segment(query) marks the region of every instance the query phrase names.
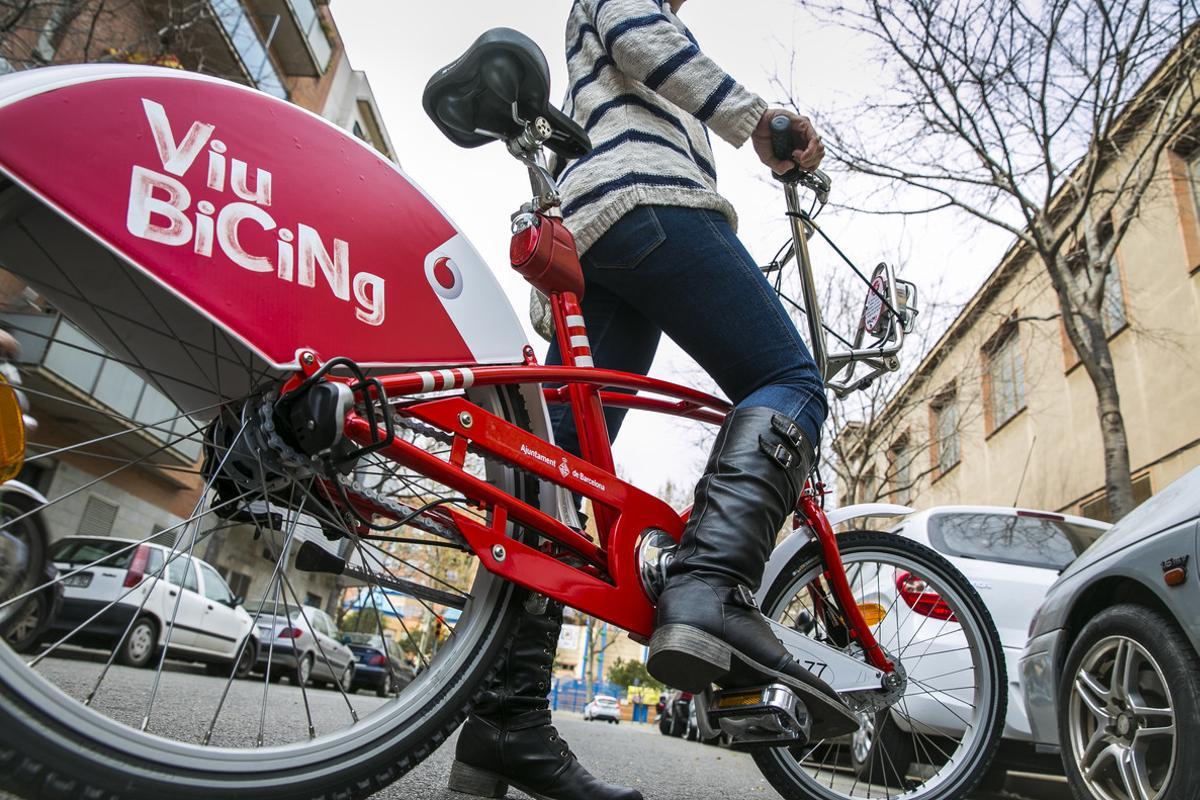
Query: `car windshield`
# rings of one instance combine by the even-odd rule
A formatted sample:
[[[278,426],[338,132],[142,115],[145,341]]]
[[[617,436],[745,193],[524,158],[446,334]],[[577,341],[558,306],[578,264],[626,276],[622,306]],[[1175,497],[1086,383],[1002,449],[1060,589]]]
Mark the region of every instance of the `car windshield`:
[[[91,539],[69,538],[58,541],[51,549],[51,559],[56,562],[75,565],[92,563],[102,558],[100,565],[118,569],[127,569],[136,549],[131,542],[109,539]]]
[[[929,521],[929,537],[934,547],[947,555],[1018,565],[1060,570],[1066,567],[1104,533],[1104,528],[1084,526],[1053,518],[974,512],[953,512],[933,515]]]

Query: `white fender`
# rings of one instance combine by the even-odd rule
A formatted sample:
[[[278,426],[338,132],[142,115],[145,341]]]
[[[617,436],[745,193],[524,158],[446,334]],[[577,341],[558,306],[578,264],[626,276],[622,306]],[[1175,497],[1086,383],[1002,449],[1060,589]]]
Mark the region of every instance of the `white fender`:
[[[769,589],[776,581],[798,551],[813,538],[810,530],[806,527],[797,530],[782,541],[775,549],[768,560],[756,599],[761,605]],[[830,511],[827,515],[831,528],[854,519],[870,517],[898,517],[913,513],[915,509],[903,505],[882,503],[866,503],[848,506]]]
[[[47,498],[35,489],[20,481],[16,480],[11,480],[0,484],[0,494],[5,494],[10,492],[22,495],[36,502],[40,507],[48,504]]]

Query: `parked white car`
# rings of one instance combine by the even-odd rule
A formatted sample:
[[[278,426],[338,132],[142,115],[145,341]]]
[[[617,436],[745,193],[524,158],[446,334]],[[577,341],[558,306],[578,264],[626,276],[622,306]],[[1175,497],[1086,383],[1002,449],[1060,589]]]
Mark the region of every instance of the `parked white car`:
[[[605,720],[611,723],[620,724],[620,706],[617,698],[605,695],[596,695],[594,699],[585,706],[583,713],[584,720]]]
[[[1004,650],[1009,685],[1006,723],[993,780],[1002,780],[1006,768],[1055,770],[1056,759],[1036,753],[1019,681],[1019,664],[1031,619],[1059,573],[1111,526],[1095,520],[1035,510],[980,506],[942,506],[909,515],[891,531],[930,546],[951,561],[978,591],[994,619]],[[971,716],[972,689],[953,679],[970,669],[965,659],[963,634],[955,631],[949,607],[917,576],[892,568],[887,575],[857,576],[852,582],[861,601],[892,609],[876,635],[883,646],[921,646],[921,658],[913,660],[909,678],[922,682],[904,698],[906,714],[921,723],[922,733],[940,732],[961,737]],[[912,761],[913,737],[903,715],[888,712],[889,716],[863,720],[864,724],[851,743],[852,764],[865,778],[874,764]],[[887,749],[887,759],[877,750]]]
[[[57,639],[83,625],[66,643],[117,649],[117,657],[123,664],[140,667],[149,665],[164,646],[169,657],[204,662],[212,674],[227,676],[239,651],[238,676],[246,674],[257,659],[257,637],[252,634],[252,620],[217,571],[203,560],[196,558],[160,545],[110,537],[69,536],[51,545],[50,557],[62,575],[94,562],[99,562],[64,579],[64,595],[60,611],[51,624],[49,636]],[[167,568],[161,579],[155,579],[166,562]],[[250,640],[242,652],[242,644],[249,635]]]

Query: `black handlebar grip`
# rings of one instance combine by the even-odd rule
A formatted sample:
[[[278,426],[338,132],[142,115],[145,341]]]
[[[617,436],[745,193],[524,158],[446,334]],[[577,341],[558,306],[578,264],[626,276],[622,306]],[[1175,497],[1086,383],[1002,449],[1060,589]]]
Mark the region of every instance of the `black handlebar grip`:
[[[794,149],[791,134],[791,119],[782,113],[771,119],[769,124],[772,152],[775,158],[782,160],[790,160]]]

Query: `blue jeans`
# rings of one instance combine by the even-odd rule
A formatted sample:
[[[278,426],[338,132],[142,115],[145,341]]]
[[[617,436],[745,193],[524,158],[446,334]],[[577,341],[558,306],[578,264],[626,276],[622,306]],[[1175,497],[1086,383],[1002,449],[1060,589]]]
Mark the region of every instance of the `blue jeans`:
[[[828,410],[823,381],[806,346],[772,288],[723,215],[717,211],[669,206],[640,206],[625,215],[585,252],[581,259],[586,285],[582,308],[587,324],[593,359],[597,367],[644,374],[649,370],[662,333],[666,333],[715,380],[722,391],[739,407],[768,406],[796,420],[815,447]],[[549,407],[557,444],[572,453],[580,452],[573,417],[568,406],[557,404]],[[610,439],[616,438],[626,410],[606,407],[605,414]],[[546,364],[563,363],[555,342],[547,355]]]

